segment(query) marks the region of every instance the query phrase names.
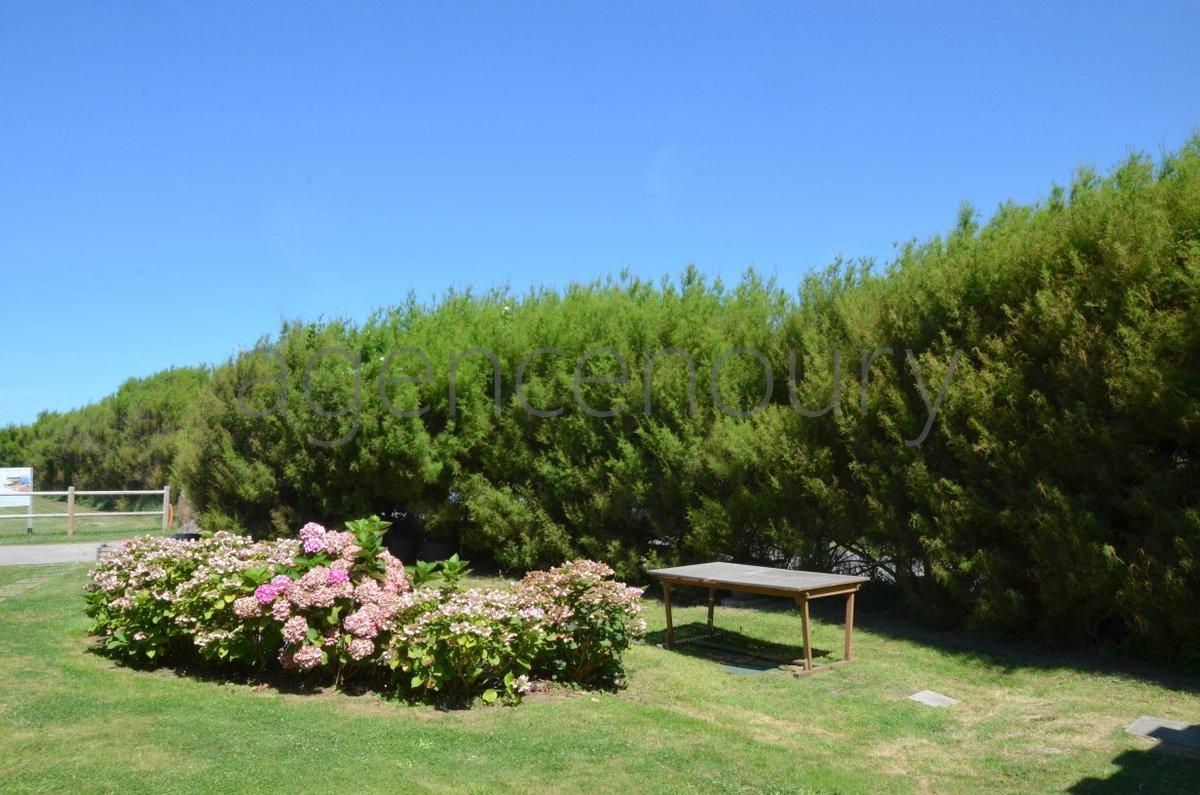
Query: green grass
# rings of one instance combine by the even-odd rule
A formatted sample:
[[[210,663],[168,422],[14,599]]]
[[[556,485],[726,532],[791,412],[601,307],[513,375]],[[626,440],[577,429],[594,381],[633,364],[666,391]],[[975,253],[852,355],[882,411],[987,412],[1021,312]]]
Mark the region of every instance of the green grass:
[[[27,533],[27,522],[22,519],[0,519],[0,545],[101,541],[127,538],[135,535],[160,534],[162,518],[154,516],[117,517],[85,517],[76,519],[74,536],[67,535],[67,518],[34,519],[33,533]],[[67,511],[65,498],[43,497],[32,497],[34,513],[63,513]],[[133,507],[120,510],[156,510],[161,508],[161,497],[150,497],[136,501]],[[0,515],[25,517],[27,508],[0,508]],[[76,499],[76,512],[91,512],[99,510],[86,500]]]
[[[1083,790],[1193,791],[1200,771],[1197,759],[1163,751],[1121,729],[1141,713],[1198,722],[1200,701],[1195,680],[1176,681],[1160,670],[1114,671],[1106,659],[1050,657],[1035,651],[967,643],[961,635],[915,634],[904,624],[876,618],[883,605],[861,598],[856,662],[799,680],[787,674],[731,675],[711,658],[641,645],[629,651],[629,687],[617,693],[560,693],[532,698],[518,707],[446,712],[384,700],[374,695],[295,694],[238,683],[182,677],[169,670],[141,671],[124,668],[91,652],[79,596],[87,566],[0,567],[0,790],[11,791],[388,791],[788,791],[861,792],[1060,791],[1080,784]],[[760,641],[795,639],[799,623],[796,613],[718,608],[717,624]],[[926,687],[961,699],[952,709],[938,710],[911,703],[905,696]],[[840,629],[832,614],[815,625],[814,647],[840,653]],[[677,624],[703,621],[703,607],[678,608]],[[661,606],[647,602],[653,632],[662,629]]]

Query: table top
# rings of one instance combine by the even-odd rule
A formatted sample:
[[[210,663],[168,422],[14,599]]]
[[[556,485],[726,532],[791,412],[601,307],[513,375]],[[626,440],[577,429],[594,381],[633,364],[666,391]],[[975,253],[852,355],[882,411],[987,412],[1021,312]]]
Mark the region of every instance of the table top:
[[[724,586],[736,590],[754,590],[784,593],[811,593],[832,590],[848,589],[869,581],[866,577],[807,571],[791,570],[721,562],[705,563],[651,570],[648,574],[662,579],[696,584]]]

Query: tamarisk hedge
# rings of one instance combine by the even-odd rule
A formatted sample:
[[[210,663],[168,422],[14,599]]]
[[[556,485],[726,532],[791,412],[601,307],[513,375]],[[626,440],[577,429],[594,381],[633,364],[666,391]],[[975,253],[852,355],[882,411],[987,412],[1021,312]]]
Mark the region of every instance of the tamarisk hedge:
[[[192,403],[178,435],[174,472],[209,526],[275,536],[311,516],[323,521],[380,511],[401,511],[433,533],[456,538],[463,552],[518,570],[583,556],[605,561],[627,578],[652,565],[718,557],[822,568],[850,558],[886,574],[924,614],[940,621],[1043,634],[1060,640],[1117,640],[1144,652],[1195,649],[1200,630],[1200,137],[1159,163],[1134,155],[1105,177],[1086,169],[1035,206],[1004,205],[984,224],[967,208],[947,235],[905,245],[887,267],[842,260],[792,290],[750,272],[734,286],[707,280],[692,268],[673,281],[651,282],[625,275],[557,291],[453,293],[430,307],[411,299],[362,321],[289,322],[260,349],[217,366]],[[522,394],[516,391],[516,371],[537,349],[555,349],[528,359]],[[492,362],[474,347],[491,350],[499,365],[499,409]],[[614,416],[595,417],[579,408],[579,399]],[[932,422],[929,402],[948,383]]]
[[[63,490],[71,486],[99,489],[157,489],[171,481],[179,434],[185,416],[210,376],[204,368],[173,368],[145,378],[127,380],[117,392],[96,403],[70,412],[44,412],[31,425],[0,428],[0,465],[33,466],[38,490]]]

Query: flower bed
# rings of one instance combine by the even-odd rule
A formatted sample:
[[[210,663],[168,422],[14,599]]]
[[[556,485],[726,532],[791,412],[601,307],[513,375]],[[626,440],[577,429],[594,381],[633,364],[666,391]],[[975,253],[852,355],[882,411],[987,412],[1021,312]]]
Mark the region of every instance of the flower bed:
[[[403,564],[382,546],[388,523],[372,518],[348,523],[345,531],[330,531],[312,522],[300,530],[299,538],[262,542],[223,532],[194,542],[155,537],[135,538],[96,566],[86,592],[87,611],[110,654],[135,664],[198,660],[207,665],[257,671],[281,670],[287,675],[339,684],[355,679],[435,702],[517,701],[533,679],[550,679],[587,687],[614,685],[623,677],[621,654],[646,627],[639,614],[641,590],[612,580],[609,567],[585,559],[527,575],[510,590],[457,588],[463,564],[448,561],[442,587],[415,587]],[[423,580],[431,573],[427,565],[418,572]]]

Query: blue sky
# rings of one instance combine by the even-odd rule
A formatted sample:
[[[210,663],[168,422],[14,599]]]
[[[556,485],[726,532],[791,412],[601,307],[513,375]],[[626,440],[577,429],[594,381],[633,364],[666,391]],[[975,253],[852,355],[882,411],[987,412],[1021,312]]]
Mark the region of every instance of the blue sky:
[[[637,3],[456,4],[197,4],[40,3],[0,4],[0,263],[3,269],[0,423],[32,420],[40,409],[66,409],[100,398],[126,378],[171,366],[219,361],[290,317],[360,317],[409,293],[431,300],[449,286],[563,284],[628,268],[641,275],[676,273],[688,263],[732,279],[751,265],[790,284],[836,255],[889,257],[896,242],[949,227],[964,198],[987,213],[1003,200],[1033,201],[1082,162],[1107,168],[1133,148],[1156,154],[1179,146],[1200,121],[1199,4],[882,4],[835,11],[835,4]]]

